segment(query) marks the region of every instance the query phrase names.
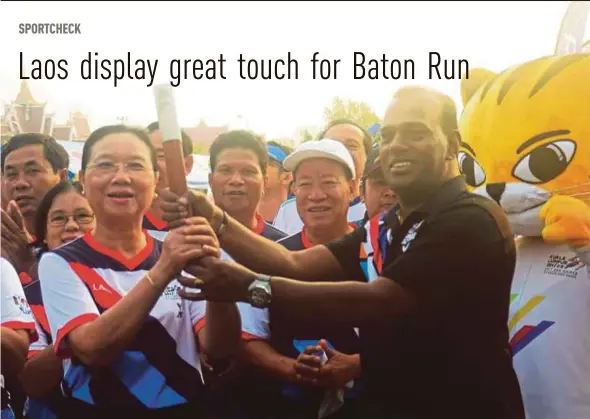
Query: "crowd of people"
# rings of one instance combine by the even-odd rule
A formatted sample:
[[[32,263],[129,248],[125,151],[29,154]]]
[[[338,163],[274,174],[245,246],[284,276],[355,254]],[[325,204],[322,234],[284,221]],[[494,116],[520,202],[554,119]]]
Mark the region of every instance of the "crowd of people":
[[[2,417],[73,418],[342,419],[356,418],[427,419],[524,419],[522,396],[513,366],[508,331],[508,308],[516,255],[513,235],[505,212],[492,200],[469,192],[457,158],[461,142],[455,104],[448,96],[433,90],[413,87],[397,90],[384,115],[378,143],[363,127],[350,120],[332,121],[316,138],[291,149],[277,143],[267,143],[250,131],[236,130],[219,135],[209,148],[211,197],[192,191],[181,197],[169,191],[162,137],[157,122],[143,129],[122,125],[104,126],[92,132],[84,145],[79,182],[67,180],[68,154],[51,136],[33,133],[15,135],[2,147]],[[193,168],[191,138],[182,134],[186,174]]]

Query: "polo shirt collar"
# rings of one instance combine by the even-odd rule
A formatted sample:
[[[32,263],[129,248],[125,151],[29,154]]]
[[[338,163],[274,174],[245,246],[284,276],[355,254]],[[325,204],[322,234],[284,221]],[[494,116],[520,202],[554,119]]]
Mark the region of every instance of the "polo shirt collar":
[[[460,175],[447,181],[434,192],[415,212],[430,215],[435,215],[449,206],[463,193],[467,191],[467,184],[463,175]],[[389,227],[393,227],[400,224],[398,215],[401,206],[397,204],[385,214],[385,221]]]

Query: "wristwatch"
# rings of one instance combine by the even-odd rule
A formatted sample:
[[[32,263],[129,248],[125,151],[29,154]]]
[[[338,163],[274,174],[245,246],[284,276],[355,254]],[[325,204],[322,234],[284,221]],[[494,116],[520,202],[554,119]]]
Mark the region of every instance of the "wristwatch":
[[[247,300],[250,305],[256,308],[266,308],[270,305],[272,294],[270,282],[271,282],[271,276],[259,274],[256,278],[250,285],[248,288]]]

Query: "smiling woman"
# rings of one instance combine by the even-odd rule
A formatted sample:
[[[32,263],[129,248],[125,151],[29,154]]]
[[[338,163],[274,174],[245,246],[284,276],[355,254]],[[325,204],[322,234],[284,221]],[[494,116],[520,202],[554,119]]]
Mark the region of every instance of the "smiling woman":
[[[240,337],[240,319],[235,304],[213,304],[181,300],[177,292],[180,285],[175,275],[183,269],[190,271],[189,261],[205,256],[219,256],[219,246],[209,226],[195,226],[192,218],[188,219],[185,226],[169,232],[163,244],[142,230],[142,220],[152,202],[157,181],[156,155],[146,131],[121,125],[101,127],[92,133],[84,145],[80,176],[84,191],[96,218],[96,228],[79,239],[44,254],[39,269],[42,293],[56,353],[66,359],[63,386],[66,390],[68,417],[98,418],[115,413],[133,417],[200,417],[204,413],[202,396],[204,388],[197,346],[206,354],[220,359],[235,353]],[[223,328],[216,327],[217,322],[224,324]],[[204,320],[207,311],[208,325]]]

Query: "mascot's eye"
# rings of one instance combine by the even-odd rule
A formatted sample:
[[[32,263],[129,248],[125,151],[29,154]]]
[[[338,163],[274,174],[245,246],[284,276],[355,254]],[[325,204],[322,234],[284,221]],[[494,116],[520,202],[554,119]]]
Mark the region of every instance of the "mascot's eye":
[[[571,161],[576,150],[576,143],[570,140],[560,140],[540,146],[535,149],[526,155],[518,162],[513,170],[513,176],[526,183],[535,184],[545,183],[550,181],[563,173]]]
[[[473,187],[477,187],[484,183],[486,179],[486,175],[483,169],[475,159],[468,154],[462,151],[458,152],[458,160],[461,173],[464,175],[468,184]]]

